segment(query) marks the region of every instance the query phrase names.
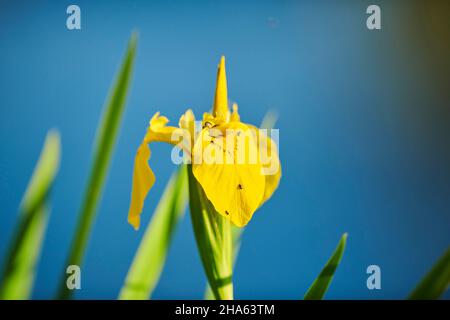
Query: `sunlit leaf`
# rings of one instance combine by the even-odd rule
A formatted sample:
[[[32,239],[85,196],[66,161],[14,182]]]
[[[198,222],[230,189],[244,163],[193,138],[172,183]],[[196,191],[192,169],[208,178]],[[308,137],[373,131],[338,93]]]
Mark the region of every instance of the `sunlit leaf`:
[[[335,272],[342,258],[345,249],[347,237],[347,233],[344,233],[341,238],[340,241],[333,254],[324,267],[319,275],[308,290],[304,297],[305,300],[318,300],[322,299],[327,291],[330,284],[333,278]]]
[[[170,179],[154,213],[135,256],[118,299],[127,300],[136,300],[149,299],[158,281],[164,265],[168,249],[178,222],[183,215],[187,204],[188,192],[186,167],[182,166]]]
[[[233,254],[233,269],[235,264],[236,263],[240,248],[241,242],[241,236],[244,229],[244,228],[235,227],[234,225],[231,225],[232,240]],[[208,282],[206,286],[206,288],[204,298],[206,300],[215,300],[215,297]]]
[[[131,80],[136,49],[137,39],[136,34],[133,34],[129,42],[128,48],[118,75],[115,81],[108,100],[105,106],[104,112],[99,123],[93,157],[91,169],[83,201],[81,207],[78,223],[67,262],[64,268],[64,271],[68,265],[77,265],[81,267],[97,210],[112,157],[114,148],[119,130],[122,117],[126,104],[126,100],[128,93]],[[60,284],[58,295],[59,299],[69,299],[73,291],[68,289],[66,285],[66,274],[64,272]]]

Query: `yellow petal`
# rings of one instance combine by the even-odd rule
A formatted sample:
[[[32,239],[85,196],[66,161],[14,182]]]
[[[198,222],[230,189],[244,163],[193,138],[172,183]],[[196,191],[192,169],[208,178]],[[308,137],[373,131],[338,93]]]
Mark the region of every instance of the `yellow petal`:
[[[235,103],[234,102],[232,109],[233,107],[232,115],[231,113],[230,120],[232,122],[240,122],[240,116],[238,112],[238,105]]]
[[[257,161],[251,162],[252,154],[257,160],[257,145],[248,127],[242,123],[232,122],[212,129],[206,128],[202,131],[202,136],[194,143],[194,155],[211,153],[213,161],[206,159],[201,163],[193,162],[193,174],[201,185],[207,197],[218,212],[238,227],[242,227],[246,225],[262,201],[265,188],[265,178],[261,172],[261,164]],[[230,133],[227,129],[234,130]],[[242,159],[239,155],[244,155]]]
[[[281,165],[275,142],[264,134],[259,134],[258,136],[259,142],[260,140],[259,148],[268,148],[265,150],[269,150],[268,155],[269,158],[272,159],[269,163],[262,162],[263,170],[266,170],[265,179],[265,189],[263,199],[261,205],[269,199],[278,187],[282,172]]]
[[[259,150],[258,155],[259,153],[262,168],[265,178],[265,189],[263,198],[260,206],[270,198],[274,192],[278,187],[281,177],[282,172],[281,167],[281,163],[279,158],[278,147],[272,139],[268,137],[265,130],[261,130],[256,127],[252,125],[248,125],[251,129],[256,130]]]
[[[171,144],[177,144],[177,141],[172,141],[172,136],[174,132],[178,127],[166,126],[169,121],[166,117],[162,116],[161,117],[158,111],[152,118],[149,123],[149,126],[144,140],[148,142],[152,142],[156,141],[161,142],[165,142]]]
[[[228,107],[227,85],[225,65],[225,58],[226,57],[222,56],[218,68],[216,84],[216,88],[213,109],[213,115],[222,119],[226,119],[229,112]]]
[[[195,129],[195,117],[193,111],[190,109],[188,109],[180,118],[179,123],[179,127],[188,131],[191,136],[193,140],[194,139]]]
[[[138,149],[135,159],[133,174],[132,190],[131,201],[128,216],[128,222],[137,230],[140,224],[140,215],[142,211],[145,199],[148,193],[155,181],[155,177],[148,164],[148,161],[150,157],[150,150],[147,144],[144,140]]]
[[[140,224],[140,215],[143,209],[145,199],[148,193],[155,181],[155,176],[148,164],[151,153],[148,143],[157,141],[170,143],[171,144],[177,144],[177,141],[172,141],[172,134],[179,128],[166,126],[168,120],[166,117],[160,116],[158,111],[151,119],[145,136],[137,151],[134,163],[131,199],[128,215],[128,222],[137,230]]]

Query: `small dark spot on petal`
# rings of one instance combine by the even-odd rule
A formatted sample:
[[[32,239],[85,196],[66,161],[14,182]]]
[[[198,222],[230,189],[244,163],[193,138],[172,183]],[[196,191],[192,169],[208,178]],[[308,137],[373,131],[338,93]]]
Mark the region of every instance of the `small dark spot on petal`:
[[[240,184],[238,184],[237,188],[238,190],[242,190],[243,188],[244,187]]]
[[[229,215],[229,212],[227,211],[225,211],[226,215]]]
[[[203,126],[202,128],[204,129],[205,127],[212,128],[213,126],[213,124],[211,122],[207,121],[206,121]]]

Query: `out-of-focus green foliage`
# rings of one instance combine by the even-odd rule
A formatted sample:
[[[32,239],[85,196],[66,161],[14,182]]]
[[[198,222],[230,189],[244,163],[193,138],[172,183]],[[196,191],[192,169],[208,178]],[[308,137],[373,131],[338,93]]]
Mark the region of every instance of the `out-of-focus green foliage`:
[[[409,299],[421,300],[430,299],[439,299],[444,292],[449,288],[450,284],[450,247],[444,254],[436,263],[425,277],[421,281],[410,295]]]
[[[188,192],[188,188],[186,167],[184,164],[171,178],[168,183],[149,224],[129,271],[119,296],[119,299],[126,300],[141,300],[150,298],[162,271],[173,234],[180,219],[183,215],[187,204]]]
[[[60,155],[60,138],[57,132],[51,131],[47,136],[44,146],[32,177],[26,191],[19,210],[19,221],[3,266],[2,273],[0,280],[0,299],[10,299],[21,300],[30,298],[36,271],[36,267],[40,254],[47,223],[49,211],[48,196],[52,186],[59,167]]]
[[[90,174],[80,212],[78,223],[67,262],[65,266],[74,265],[81,266],[93,224],[110,164],[123,113],[126,105],[126,100],[130,85],[137,44],[137,37],[134,33],[131,38],[120,70],[112,89],[99,124]],[[64,271],[60,284],[58,295],[58,299],[66,299],[70,298],[72,291],[67,288],[66,283],[66,275]]]

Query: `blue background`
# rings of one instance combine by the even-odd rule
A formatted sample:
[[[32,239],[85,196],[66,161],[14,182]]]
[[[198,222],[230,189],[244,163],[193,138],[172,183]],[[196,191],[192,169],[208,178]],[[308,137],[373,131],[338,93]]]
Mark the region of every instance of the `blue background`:
[[[133,83],[113,160],[82,272],[82,287],[76,298],[116,298],[145,228],[136,233],[126,222],[130,195],[133,158],[151,116],[159,110],[176,124],[182,112],[190,106],[198,116],[211,107],[215,84],[216,68],[221,54],[226,55],[230,99],[239,103],[241,119],[257,125],[269,109],[279,113],[280,154],[284,171],[280,186],[271,200],[258,211],[246,229],[234,276],[236,299],[255,298],[300,299],[332,252],[343,232],[349,233],[347,250],[326,298],[403,299],[450,244],[450,143],[449,77],[450,35],[448,3],[437,1],[426,2],[376,1],[382,7],[382,30],[370,32],[366,27],[368,1],[283,1],[275,2],[211,1],[207,2],[75,1],[81,7],[82,30],[69,32],[66,27],[68,1],[2,1],[0,5],[0,255],[4,255],[17,218],[17,209],[48,130],[56,127],[62,135],[62,163],[52,195],[52,210],[33,298],[53,298],[69,246],[89,169],[93,140],[104,101],[133,29],[139,30],[139,43]],[[177,231],[154,298],[202,298],[206,282],[195,244],[189,214],[186,214]],[[143,227],[147,224],[168,178],[175,168],[170,159],[170,146],[154,144],[152,166],[157,176],[157,183],[147,199],[143,215]],[[380,265],[382,273],[382,290],[369,291],[366,286],[366,267],[372,264]]]

